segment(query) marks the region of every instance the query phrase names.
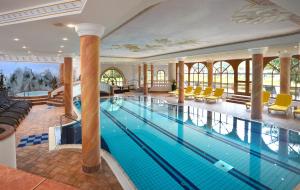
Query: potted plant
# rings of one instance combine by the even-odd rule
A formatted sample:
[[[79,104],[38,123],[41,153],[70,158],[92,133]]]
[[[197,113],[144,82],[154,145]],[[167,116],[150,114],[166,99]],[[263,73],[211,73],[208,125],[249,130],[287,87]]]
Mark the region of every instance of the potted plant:
[[[171,87],[172,91],[176,90],[177,87],[175,79],[174,81],[173,79]]]

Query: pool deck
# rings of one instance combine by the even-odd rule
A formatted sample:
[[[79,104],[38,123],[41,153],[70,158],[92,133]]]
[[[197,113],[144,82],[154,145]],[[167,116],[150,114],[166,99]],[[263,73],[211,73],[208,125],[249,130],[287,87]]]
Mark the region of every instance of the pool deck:
[[[250,115],[250,110],[246,109],[245,105],[238,104],[222,101],[220,99],[220,101],[216,103],[212,103],[200,102],[192,100],[185,100],[185,101],[184,105],[188,105],[190,106],[197,107],[211,111],[219,112],[222,113],[245,119],[251,120]],[[295,130],[300,132],[300,116],[296,119],[295,120],[290,110],[288,115],[278,112],[277,113],[273,112],[270,115],[266,107],[264,107],[263,114],[263,119],[258,121],[261,121],[267,123],[274,124],[279,127],[287,129]],[[178,99],[177,98],[166,93],[150,93],[151,97],[155,97],[159,99],[165,100],[169,103],[173,104],[177,104]],[[115,95],[118,96],[122,96],[143,95],[140,93],[129,92],[129,93]]]
[[[81,171],[81,151],[77,149],[69,149],[48,151],[48,143],[41,143],[43,144],[25,146],[21,148],[17,148],[17,169],[25,171],[49,179],[81,189],[91,190],[96,189],[112,189],[117,190],[122,188],[113,173],[110,169],[105,160],[102,160],[102,167],[96,174],[86,174]],[[21,123],[16,132],[16,144],[18,145],[21,138],[31,135],[38,135],[44,133],[48,133],[48,128],[55,126],[60,125],[60,117],[64,112],[64,107],[55,107],[44,105],[38,105],[33,107],[28,116]],[[71,121],[66,119],[62,121],[64,124]]]

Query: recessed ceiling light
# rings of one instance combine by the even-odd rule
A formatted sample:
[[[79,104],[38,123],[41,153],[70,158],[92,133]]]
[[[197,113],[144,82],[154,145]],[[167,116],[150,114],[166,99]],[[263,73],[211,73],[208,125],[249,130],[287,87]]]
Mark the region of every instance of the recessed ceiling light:
[[[27,51],[28,54],[31,54],[31,51]]]
[[[19,38],[14,38],[14,41],[19,41]]]
[[[24,45],[24,46],[21,47],[24,49],[28,48]]]
[[[72,28],[76,27],[75,26],[74,24],[67,24],[67,27]]]
[[[60,48],[64,48],[64,45],[60,45]]]
[[[62,53],[62,50],[59,50],[58,53]]]
[[[61,39],[64,41],[67,41],[68,39],[69,38],[65,37]]]

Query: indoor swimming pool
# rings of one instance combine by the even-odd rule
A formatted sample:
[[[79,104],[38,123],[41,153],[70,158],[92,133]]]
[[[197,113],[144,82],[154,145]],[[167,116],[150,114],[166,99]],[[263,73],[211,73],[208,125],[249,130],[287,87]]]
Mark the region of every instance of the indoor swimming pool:
[[[263,124],[246,120],[215,112],[208,111],[196,107],[172,105],[158,99],[137,96],[132,97],[101,99],[101,120],[102,148],[106,149],[119,163],[138,189],[258,189],[294,189],[300,182],[300,133],[280,128],[270,124]],[[80,101],[74,103],[80,111]],[[62,134],[62,144],[67,136]]]

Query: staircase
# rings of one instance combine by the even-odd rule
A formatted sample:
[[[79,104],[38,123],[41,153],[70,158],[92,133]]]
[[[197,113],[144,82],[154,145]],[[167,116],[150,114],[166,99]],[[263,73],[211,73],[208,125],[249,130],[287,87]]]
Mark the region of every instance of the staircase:
[[[20,97],[14,96],[16,97],[11,97],[12,99],[17,100],[26,100],[32,102],[33,105],[42,105],[47,103],[48,97],[49,96],[43,96],[27,97]]]
[[[240,104],[246,104],[244,103],[249,102],[251,101],[251,97],[249,96],[242,95],[238,95],[234,94],[235,95],[229,96],[227,97],[226,100],[228,102]]]
[[[46,105],[60,107],[64,106],[64,92],[59,92],[58,94],[53,97],[48,99],[46,103],[48,104]]]

